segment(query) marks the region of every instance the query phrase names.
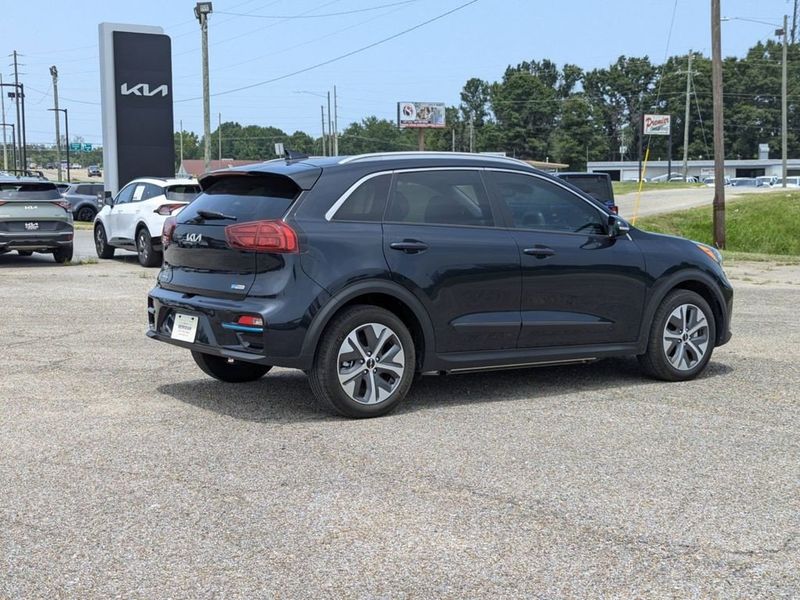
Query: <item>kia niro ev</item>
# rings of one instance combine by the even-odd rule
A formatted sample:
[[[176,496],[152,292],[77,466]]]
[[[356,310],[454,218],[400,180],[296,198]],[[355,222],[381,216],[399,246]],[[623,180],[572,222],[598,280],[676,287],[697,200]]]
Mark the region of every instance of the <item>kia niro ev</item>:
[[[256,381],[276,365],[304,370],[314,393],[322,406],[352,418],[384,415],[402,400],[418,373],[452,373],[501,368],[590,362],[610,356],[636,355],[645,373],[661,380],[680,381],[694,378],[706,368],[714,348],[729,341],[732,292],[716,249],[684,239],[647,233],[633,227],[576,188],[514,159],[450,153],[392,153],[346,157],[282,160],[211,173],[200,181],[203,192],[175,217],[167,218],[161,238],[165,249],[164,264],[148,299],[149,337],[186,348],[204,373],[226,382]]]
[[[30,256],[35,252],[52,254],[57,263],[67,263],[72,259],[74,230],[73,219],[69,203],[65,201],[53,183],[30,178],[0,178],[0,255],[15,249],[20,256]]]

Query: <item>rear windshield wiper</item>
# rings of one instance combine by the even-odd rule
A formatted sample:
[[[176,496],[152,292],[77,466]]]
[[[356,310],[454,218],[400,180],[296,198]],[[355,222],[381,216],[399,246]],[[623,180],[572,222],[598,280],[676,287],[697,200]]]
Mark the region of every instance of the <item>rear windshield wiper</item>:
[[[238,217],[231,215],[227,215],[221,212],[204,210],[200,209],[202,210],[197,210],[197,216],[191,219],[192,222],[197,222],[203,220],[231,220],[236,221]]]

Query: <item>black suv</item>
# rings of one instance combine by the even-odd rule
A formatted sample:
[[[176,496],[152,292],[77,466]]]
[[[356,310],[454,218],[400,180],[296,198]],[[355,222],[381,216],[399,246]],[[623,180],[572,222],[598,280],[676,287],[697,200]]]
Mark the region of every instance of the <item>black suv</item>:
[[[203,193],[163,226],[164,265],[148,299],[149,337],[190,349],[198,366],[208,375],[227,382],[253,381],[277,365],[307,371],[313,392],[324,406],[352,418],[385,414],[405,396],[417,373],[450,373],[499,368],[588,362],[610,356],[637,355],[646,374],[671,382],[694,378],[706,367],[714,347],[729,341],[732,292],[715,249],[691,241],[636,230],[589,196],[551,176],[513,159],[446,153],[391,153],[372,155],[275,161],[212,173],[201,180]]]

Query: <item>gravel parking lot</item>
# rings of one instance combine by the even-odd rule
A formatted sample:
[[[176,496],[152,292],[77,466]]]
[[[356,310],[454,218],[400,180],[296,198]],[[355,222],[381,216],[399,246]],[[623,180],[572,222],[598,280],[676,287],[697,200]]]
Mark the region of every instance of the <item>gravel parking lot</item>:
[[[0,440],[0,598],[307,597],[311,598],[730,597],[800,597],[800,329],[796,313],[800,269],[748,262],[731,268],[736,290],[733,342],[717,351],[705,376],[693,382],[666,385],[641,378],[634,360],[608,360],[591,365],[421,379],[398,412],[377,420],[347,421],[317,411],[303,373],[278,369],[260,382],[235,386],[209,380],[195,366],[187,352],[145,339],[145,296],[158,271],[138,267],[134,257],[61,268],[48,261],[0,255]]]

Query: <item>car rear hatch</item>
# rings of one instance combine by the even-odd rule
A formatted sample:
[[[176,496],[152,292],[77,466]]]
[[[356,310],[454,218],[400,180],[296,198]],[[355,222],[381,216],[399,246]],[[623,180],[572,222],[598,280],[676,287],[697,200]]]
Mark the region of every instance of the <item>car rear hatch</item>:
[[[246,297],[255,282],[257,274],[272,274],[279,280],[281,271],[285,275],[298,250],[295,232],[281,220],[303,190],[292,178],[282,174],[228,171],[203,180],[204,191],[175,217],[167,220],[162,238],[165,246],[164,267],[159,277],[160,285],[165,289],[212,297],[240,299]]]
[[[52,183],[44,182],[0,182],[0,231],[9,232],[19,232],[42,233],[50,231],[55,232],[72,229],[69,205],[61,196],[57,189]]]

